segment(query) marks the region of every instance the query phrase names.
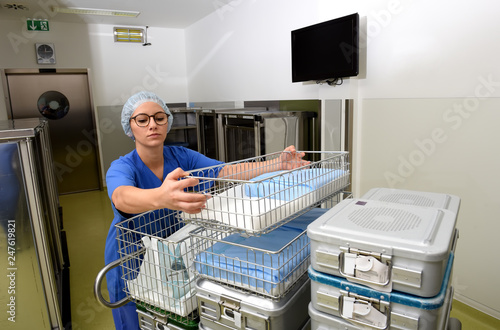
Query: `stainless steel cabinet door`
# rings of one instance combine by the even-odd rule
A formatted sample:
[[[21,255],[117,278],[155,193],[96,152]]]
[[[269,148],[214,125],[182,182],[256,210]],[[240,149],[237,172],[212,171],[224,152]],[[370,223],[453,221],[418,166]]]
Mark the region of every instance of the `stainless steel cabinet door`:
[[[49,127],[57,182],[60,194],[99,189],[101,188],[100,169],[98,153],[97,135],[91,100],[88,78],[87,72],[46,73],[20,72],[6,72],[8,85],[12,119],[46,117],[49,121]]]

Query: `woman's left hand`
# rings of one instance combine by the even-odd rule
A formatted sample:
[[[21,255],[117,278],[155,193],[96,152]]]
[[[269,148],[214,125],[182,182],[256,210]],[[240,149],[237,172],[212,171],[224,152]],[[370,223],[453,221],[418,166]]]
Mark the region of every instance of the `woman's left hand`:
[[[311,162],[301,159],[305,156],[305,152],[297,152],[295,146],[291,145],[284,150],[281,154],[279,158],[279,163],[278,165],[280,170],[289,170],[297,168],[303,166],[307,165]]]

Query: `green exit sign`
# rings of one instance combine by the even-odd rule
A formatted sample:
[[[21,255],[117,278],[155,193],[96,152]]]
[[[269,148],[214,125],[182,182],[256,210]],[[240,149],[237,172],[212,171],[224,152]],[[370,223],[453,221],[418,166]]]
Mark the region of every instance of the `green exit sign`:
[[[49,22],[46,20],[32,20],[28,19],[27,21],[27,25],[28,31],[49,31]]]

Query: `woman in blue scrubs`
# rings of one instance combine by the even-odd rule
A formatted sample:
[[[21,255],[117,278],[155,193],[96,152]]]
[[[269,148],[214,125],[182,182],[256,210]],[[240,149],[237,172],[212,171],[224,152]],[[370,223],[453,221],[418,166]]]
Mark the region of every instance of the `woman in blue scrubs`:
[[[187,171],[217,165],[223,163],[186,148],[175,146],[164,146],[164,141],[172,125],[173,117],[162,99],[153,93],[143,91],[131,96],[124,105],[121,116],[122,127],[127,135],[135,140],[136,149],[112,162],[106,176],[108,194],[111,200],[114,217],[107,236],[105,250],[105,263],[109,264],[119,258],[115,224],[144,212],[159,209],[180,210],[189,213],[199,213],[205,205],[206,195],[186,192],[186,188],[198,185],[198,180],[193,178],[178,179],[188,176]],[[138,319],[135,304],[131,302],[112,311],[116,329],[139,329]],[[266,171],[284,170],[307,164],[302,158],[305,154],[296,152],[295,147],[289,146],[281,158],[266,167]],[[109,271],[106,276],[111,303],[125,298],[121,267],[116,267]],[[211,175],[226,176],[230,173],[241,173],[235,178],[245,180],[263,173],[249,171],[247,166],[244,172],[237,165],[225,165],[220,172]],[[258,166],[257,163],[249,166]]]

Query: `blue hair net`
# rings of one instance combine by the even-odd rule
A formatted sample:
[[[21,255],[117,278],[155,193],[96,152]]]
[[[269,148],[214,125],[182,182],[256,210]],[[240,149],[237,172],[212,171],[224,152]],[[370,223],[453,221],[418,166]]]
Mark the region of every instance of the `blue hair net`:
[[[156,103],[161,106],[167,115],[169,116],[168,121],[168,126],[167,133],[169,132],[172,126],[173,121],[173,117],[170,111],[162,99],[155,94],[151,92],[145,91],[141,91],[131,96],[126,102],[123,107],[121,115],[121,123],[124,131],[126,135],[134,139],[134,137],[130,125],[130,119],[135,110],[142,104],[146,102],[152,102]]]

